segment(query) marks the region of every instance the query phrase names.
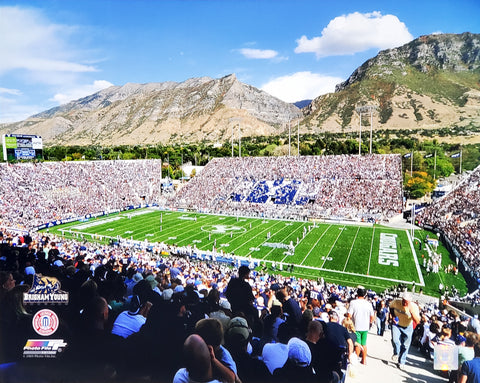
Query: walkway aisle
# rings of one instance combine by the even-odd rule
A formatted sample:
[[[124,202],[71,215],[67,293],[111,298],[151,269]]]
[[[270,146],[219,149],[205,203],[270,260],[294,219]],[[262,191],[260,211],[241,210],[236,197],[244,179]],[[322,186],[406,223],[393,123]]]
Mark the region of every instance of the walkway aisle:
[[[390,331],[386,331],[383,338],[376,335],[374,326],[368,335],[367,341],[368,349],[367,366],[359,364],[353,366],[352,376],[347,376],[346,383],[374,383],[378,382],[387,383],[441,383],[448,382],[448,379],[442,376],[440,371],[433,370],[433,362],[425,360],[417,350],[416,348],[412,347],[408,356],[405,370],[401,372],[391,360],[392,353],[391,339],[391,335]]]

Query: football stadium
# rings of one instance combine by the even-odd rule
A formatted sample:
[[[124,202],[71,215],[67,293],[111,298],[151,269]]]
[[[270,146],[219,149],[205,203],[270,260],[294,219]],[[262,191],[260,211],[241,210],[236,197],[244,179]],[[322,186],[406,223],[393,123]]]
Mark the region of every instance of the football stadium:
[[[449,321],[476,301],[476,251],[478,244],[474,226],[478,197],[479,168],[462,181],[455,190],[416,214],[414,225],[403,220],[402,164],[400,155],[341,155],[337,156],[310,156],[215,158],[191,180],[173,187],[161,175],[162,162],[158,160],[55,162],[2,164],[2,284],[6,298],[13,291],[24,300],[20,323],[31,321],[28,309],[34,303],[46,308],[67,296],[68,301],[54,310],[65,323],[79,326],[81,338],[64,334],[38,348],[32,329],[21,335],[14,331],[4,332],[2,336],[18,345],[2,351],[4,360],[37,358],[47,352],[61,362],[58,349],[66,348],[67,359],[90,353],[102,368],[107,364],[125,379],[138,379],[139,369],[127,370],[121,362],[126,355],[151,377],[157,374],[160,381],[168,381],[181,365],[179,357],[184,339],[202,317],[216,318],[212,310],[221,312],[220,317],[242,316],[252,331],[257,319],[269,314],[273,303],[283,304],[286,319],[296,315],[281,299],[284,290],[294,299],[299,310],[321,320],[332,308],[341,313],[363,288],[376,310],[379,302],[389,303],[406,291],[414,293],[425,315],[444,315],[448,311],[435,312],[441,307],[450,307]],[[248,284],[253,301],[243,309],[229,293],[230,284],[243,269],[249,270]],[[157,336],[153,333],[174,324],[170,333],[162,335],[178,352],[161,352],[167,362],[161,372],[152,370]],[[112,339],[97,341],[92,326],[99,325],[94,313],[108,303]],[[347,375],[347,365],[334,364],[327,368],[330,379]],[[143,319],[134,325],[121,317],[141,313]],[[54,371],[64,380],[69,362],[64,362]],[[50,374],[35,367],[33,375],[43,377]],[[148,351],[139,355],[131,351],[142,346]],[[266,375],[251,376],[251,381],[264,381]],[[8,289],[11,280],[24,282]],[[82,379],[94,378],[90,373],[84,373]],[[42,317],[38,326],[50,321]],[[91,370],[94,376],[105,372]],[[8,373],[19,374],[13,367]]]
[[[115,0],[58,1],[4,0],[0,4],[0,136],[0,383],[380,383],[480,383],[480,16],[479,0],[370,2],[299,1]]]

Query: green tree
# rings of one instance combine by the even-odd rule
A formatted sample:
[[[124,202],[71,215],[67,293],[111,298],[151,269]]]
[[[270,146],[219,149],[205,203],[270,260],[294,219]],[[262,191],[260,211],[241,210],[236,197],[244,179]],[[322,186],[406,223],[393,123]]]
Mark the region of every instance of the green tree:
[[[410,197],[411,198],[416,199],[424,197],[427,193],[431,193],[435,187],[435,182],[432,176],[426,172],[418,171],[414,171],[411,177],[407,171],[405,174],[405,190]]]

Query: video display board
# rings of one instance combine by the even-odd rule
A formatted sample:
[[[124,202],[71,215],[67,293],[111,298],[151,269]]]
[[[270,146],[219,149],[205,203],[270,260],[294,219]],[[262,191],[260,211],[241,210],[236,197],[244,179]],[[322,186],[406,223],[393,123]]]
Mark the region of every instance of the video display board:
[[[2,142],[3,146],[3,155],[4,161],[11,162],[21,160],[39,160],[43,159],[43,150],[42,137],[34,135],[8,134],[4,134]]]

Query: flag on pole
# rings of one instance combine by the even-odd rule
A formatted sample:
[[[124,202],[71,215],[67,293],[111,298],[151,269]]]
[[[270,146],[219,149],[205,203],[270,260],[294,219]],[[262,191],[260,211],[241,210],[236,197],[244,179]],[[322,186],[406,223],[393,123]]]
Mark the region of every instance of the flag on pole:
[[[402,157],[406,158],[410,158],[412,155],[412,153],[410,152],[408,153],[407,153]]]
[[[460,154],[460,152],[454,154],[453,155],[452,153],[451,158],[456,158],[460,157],[461,152]]]

